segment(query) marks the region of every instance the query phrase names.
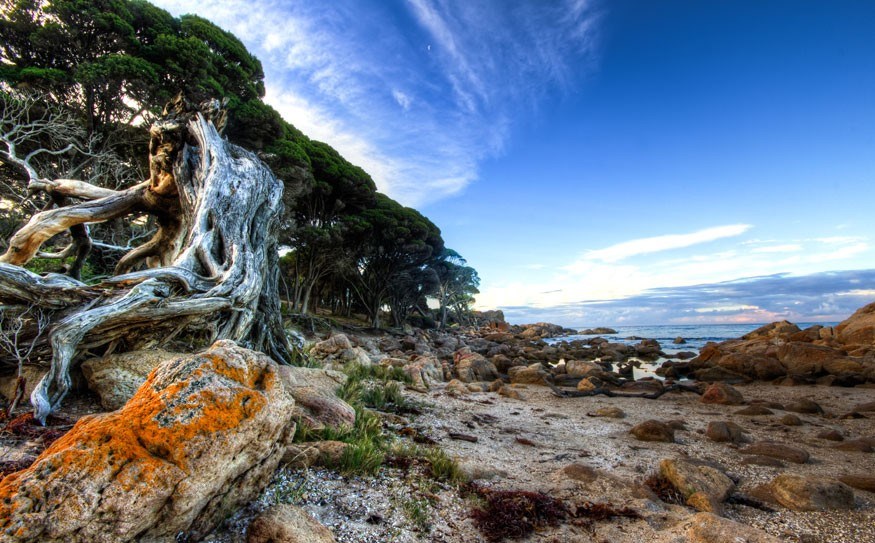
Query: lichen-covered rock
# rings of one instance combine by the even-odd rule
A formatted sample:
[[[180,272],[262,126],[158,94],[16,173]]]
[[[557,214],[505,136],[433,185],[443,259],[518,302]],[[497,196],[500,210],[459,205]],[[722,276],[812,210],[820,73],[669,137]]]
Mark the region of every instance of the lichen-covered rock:
[[[129,402],[119,411],[82,418],[69,432],[47,449],[30,468],[12,474],[0,481],[0,532],[5,543],[34,542],[46,543],[151,541],[171,543],[181,531],[197,540],[239,506],[250,501],[267,485],[295,431],[291,413],[294,402],[277,373],[277,365],[266,356],[237,346],[233,342],[219,341],[204,353],[168,361],[154,370]]]
[[[457,379],[454,379],[447,383],[444,389],[445,393],[452,396],[462,396],[466,395],[470,392],[466,385],[461,381]]]
[[[251,523],[247,532],[247,543],[332,543],[336,541],[330,530],[307,514],[302,508],[288,504],[278,504],[259,514]]]
[[[168,360],[184,356],[184,354],[160,350],[141,350],[90,359],[82,363],[81,367],[89,388],[100,397],[102,407],[107,410],[116,410],[123,406],[134,394],[145,381],[150,372],[156,367]]]

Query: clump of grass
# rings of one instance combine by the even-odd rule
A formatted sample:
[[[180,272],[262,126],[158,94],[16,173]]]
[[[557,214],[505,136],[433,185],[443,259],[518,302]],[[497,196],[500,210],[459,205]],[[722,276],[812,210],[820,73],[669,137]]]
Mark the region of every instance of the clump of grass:
[[[337,466],[341,472],[347,475],[358,474],[374,475],[378,472],[384,461],[385,455],[379,444],[372,440],[366,439],[361,439],[351,443],[345,448]]]
[[[485,502],[484,507],[475,507],[470,514],[478,528],[487,540],[495,542],[510,538],[523,538],[538,529],[557,526],[569,516],[569,510],[562,501],[542,493],[522,491],[492,491],[485,489],[475,489]]]
[[[465,477],[455,459],[446,454],[443,450],[438,447],[431,447],[426,453],[425,458],[428,462],[431,477],[437,480],[447,482],[453,484],[460,484],[465,482]]]
[[[429,503],[427,499],[423,498],[411,498],[404,499],[401,503],[402,510],[411,522],[420,532],[427,533],[431,531],[432,525],[430,521],[429,508]]]

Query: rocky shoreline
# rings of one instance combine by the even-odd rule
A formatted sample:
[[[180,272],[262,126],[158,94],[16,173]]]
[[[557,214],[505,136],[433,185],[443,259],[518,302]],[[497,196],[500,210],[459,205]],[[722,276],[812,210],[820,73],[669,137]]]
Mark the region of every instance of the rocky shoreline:
[[[349,541],[727,541],[875,541],[875,427],[875,303],[834,328],[801,329],[787,322],[773,323],[736,340],[708,345],[700,351],[667,355],[657,341],[644,339],[631,345],[601,339],[545,342],[576,331],[545,323],[514,327],[494,317],[478,327],[447,332],[412,329],[402,332],[336,329],[309,341],[309,361],[320,368],[281,367],[261,356],[224,341],[200,355],[127,353],[84,362],[79,393],[46,429],[21,416],[0,435],[0,467],[10,474],[0,481],[0,541]],[[409,413],[354,405],[340,397],[353,367],[384,375],[369,391],[402,379],[398,401],[411,402]],[[345,430],[366,420],[380,432],[382,464],[366,476],[337,469],[358,446],[342,441]],[[634,379],[636,365],[668,358],[654,377]],[[437,476],[438,453],[447,455],[459,474]],[[539,510],[536,523],[523,513],[504,519],[498,511]],[[495,520],[519,532],[497,530]]]

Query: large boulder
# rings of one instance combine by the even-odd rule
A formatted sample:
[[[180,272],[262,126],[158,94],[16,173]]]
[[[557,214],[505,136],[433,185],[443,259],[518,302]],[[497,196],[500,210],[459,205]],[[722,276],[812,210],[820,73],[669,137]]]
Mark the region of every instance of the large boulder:
[[[508,372],[509,377],[512,384],[523,384],[546,385],[549,377],[549,374],[539,362],[528,366],[518,366],[510,368]]]
[[[185,355],[180,353],[158,350],[141,350],[120,354],[115,354],[99,358],[89,359],[82,363],[81,367],[89,388],[100,397],[102,407],[107,410],[115,410],[123,406],[134,394],[145,381],[150,372],[159,365],[171,359],[178,358]]]
[[[693,516],[690,521],[684,524],[687,528],[686,536],[689,543],[781,543],[782,540],[759,529],[706,512],[702,512]]]
[[[500,376],[493,363],[481,355],[466,348],[464,348],[454,353],[455,370],[459,380],[466,383],[481,381],[492,381]]]
[[[310,354],[318,358],[322,358],[326,356],[336,354],[344,350],[352,349],[353,345],[349,339],[345,334],[335,334],[329,338],[313,345],[311,349]]]
[[[270,479],[293,436],[292,408],[295,404],[278,373],[276,364],[264,355],[240,347],[229,341],[218,341],[205,353],[171,360],[155,369],[129,402],[118,411],[82,418],[70,431],[41,454],[32,466],[0,480],[0,532],[7,543],[30,542],[53,543],[92,542],[101,543],[136,541],[173,542],[181,532],[193,539],[200,539],[237,508],[254,499]]]

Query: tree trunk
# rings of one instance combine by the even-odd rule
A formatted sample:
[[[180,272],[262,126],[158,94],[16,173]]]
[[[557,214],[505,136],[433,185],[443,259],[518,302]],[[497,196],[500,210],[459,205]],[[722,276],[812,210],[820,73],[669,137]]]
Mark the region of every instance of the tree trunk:
[[[38,384],[31,397],[37,419],[42,421],[59,406],[70,387],[69,370],[82,352],[105,346],[132,349],[164,346],[181,332],[199,334],[210,342],[229,338],[249,348],[263,351],[282,364],[291,362],[294,354],[281,323],[278,290],[278,258],[275,232],[282,209],[282,185],[255,155],[223,140],[209,118],[223,115],[215,106],[200,113],[180,98],[165,109],[165,117],[152,126],[150,148],[151,180],[124,191],[109,191],[78,182],[63,184],[68,196],[85,201],[36,214],[10,241],[10,247],[0,259],[0,305],[17,306],[35,305],[52,313],[52,325],[48,343],[34,354],[52,358],[49,372]],[[118,265],[122,273],[91,287],[69,277],[52,274],[41,277],[21,268],[52,235],[75,226],[126,216],[133,212],[146,212],[158,217],[159,229],[153,239],[129,252]],[[55,186],[48,182],[46,190],[51,193]]]

